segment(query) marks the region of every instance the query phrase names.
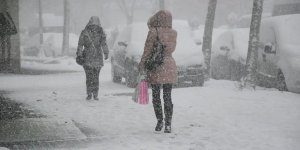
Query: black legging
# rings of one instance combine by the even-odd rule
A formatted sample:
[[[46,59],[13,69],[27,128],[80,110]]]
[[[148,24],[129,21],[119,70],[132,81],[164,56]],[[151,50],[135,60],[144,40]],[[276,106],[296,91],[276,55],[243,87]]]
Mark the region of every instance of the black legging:
[[[163,94],[164,104],[168,106],[172,105],[171,93],[172,89],[172,84],[164,84],[162,85],[163,89]],[[153,102],[159,101],[159,103],[161,103],[160,96],[160,92],[161,84],[154,84],[150,85],[152,86],[152,92]]]
[[[8,64],[10,63],[10,59],[11,55],[10,57],[11,53],[10,55],[11,45],[10,36],[8,35],[0,35],[0,42],[1,56],[0,61],[2,64],[6,64],[4,63]]]
[[[97,97],[98,96],[99,84],[99,76],[101,68],[102,67],[95,67],[83,66],[86,74],[86,81],[87,91],[87,95],[91,95],[92,94]]]

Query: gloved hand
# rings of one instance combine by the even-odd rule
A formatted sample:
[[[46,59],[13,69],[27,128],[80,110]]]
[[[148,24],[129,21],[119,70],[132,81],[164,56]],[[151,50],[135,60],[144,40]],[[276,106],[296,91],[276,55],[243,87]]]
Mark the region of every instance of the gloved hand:
[[[145,80],[146,79],[146,75],[144,74],[140,74],[140,80]]]

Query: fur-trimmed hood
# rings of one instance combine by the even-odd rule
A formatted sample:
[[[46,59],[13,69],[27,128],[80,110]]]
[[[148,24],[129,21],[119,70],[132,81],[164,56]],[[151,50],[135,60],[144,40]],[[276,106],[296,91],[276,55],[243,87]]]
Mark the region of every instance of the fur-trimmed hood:
[[[148,20],[148,26],[149,28],[156,27],[168,28],[172,28],[172,16],[170,12],[166,10],[161,10],[159,11]]]

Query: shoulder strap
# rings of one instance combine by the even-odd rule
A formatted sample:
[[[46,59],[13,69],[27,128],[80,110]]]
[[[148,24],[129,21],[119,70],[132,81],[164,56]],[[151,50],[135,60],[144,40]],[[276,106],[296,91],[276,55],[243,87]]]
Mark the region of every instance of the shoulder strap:
[[[160,41],[159,36],[158,30],[156,26],[155,30],[156,29],[157,36],[156,37],[158,41]]]
[[[96,50],[95,44],[94,46],[94,41],[92,40],[88,31],[87,30],[87,34],[86,34],[91,43],[94,49],[95,48]]]
[[[89,32],[87,30],[87,34],[86,34],[91,43],[94,50],[93,53],[94,56],[96,52],[96,46],[95,48],[94,42],[91,38]]]

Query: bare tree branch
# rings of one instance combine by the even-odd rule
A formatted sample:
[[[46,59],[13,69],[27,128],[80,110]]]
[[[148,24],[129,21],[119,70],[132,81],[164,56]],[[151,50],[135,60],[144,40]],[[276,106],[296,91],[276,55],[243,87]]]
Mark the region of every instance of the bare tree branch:
[[[116,1],[121,10],[125,15],[127,20],[127,24],[128,24],[132,23],[135,9],[136,1],[137,0],[132,0],[128,2],[127,0],[127,2],[124,0],[118,0]]]

